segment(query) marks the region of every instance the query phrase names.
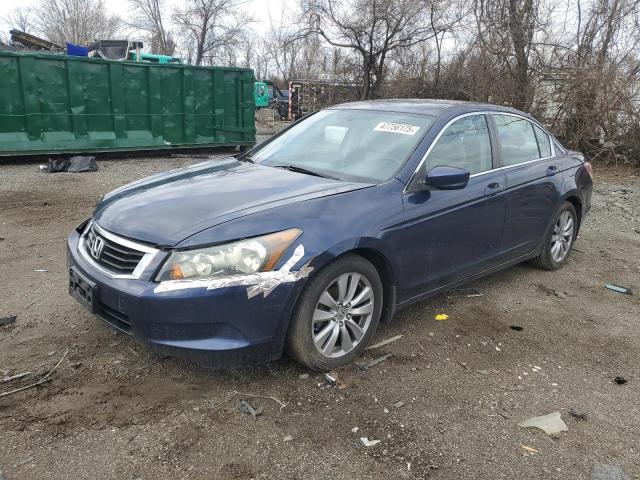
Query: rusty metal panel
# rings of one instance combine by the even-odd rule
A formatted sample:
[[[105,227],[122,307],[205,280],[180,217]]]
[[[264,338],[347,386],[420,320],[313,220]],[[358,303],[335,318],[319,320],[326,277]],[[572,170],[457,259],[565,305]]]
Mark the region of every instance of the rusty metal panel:
[[[253,87],[254,75],[251,69],[218,67],[199,67],[181,64],[154,64],[139,62],[125,62],[42,53],[0,52],[0,155],[15,155],[123,151],[238,145],[247,146],[255,143]]]

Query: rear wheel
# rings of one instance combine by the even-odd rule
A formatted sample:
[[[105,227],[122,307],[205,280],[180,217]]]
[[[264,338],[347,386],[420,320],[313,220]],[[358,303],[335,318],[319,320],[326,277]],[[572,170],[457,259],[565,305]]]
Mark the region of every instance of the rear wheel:
[[[540,255],[533,260],[534,265],[547,270],[556,270],[560,268],[567,262],[577,234],[577,215],[574,206],[569,202],[564,202],[557,211],[554,216],[552,226],[546,235]]]
[[[302,294],[294,311],[287,339],[287,350],[290,355],[310,368],[316,370],[327,370],[347,364],[361,353],[375,333],[379,322],[382,308],[382,283],[375,267],[365,259],[357,255],[350,254],[338,259],[326,267],[310,280]]]

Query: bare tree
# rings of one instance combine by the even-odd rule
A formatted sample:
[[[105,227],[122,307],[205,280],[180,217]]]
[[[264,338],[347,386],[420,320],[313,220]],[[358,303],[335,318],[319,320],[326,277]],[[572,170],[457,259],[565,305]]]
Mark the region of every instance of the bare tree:
[[[505,104],[534,113],[570,148],[581,150],[591,158],[636,158],[640,163],[640,0],[474,0],[470,1],[414,0],[297,0],[303,14],[282,16],[265,35],[262,55],[254,46],[244,61],[266,68],[268,77],[284,80],[295,78],[318,79],[341,78],[344,85],[360,84],[360,98],[383,96],[409,96],[449,98]],[[288,23],[291,16],[304,19],[302,24]]]
[[[265,53],[273,63],[276,75],[287,81],[296,75],[294,72],[296,63],[301,46],[301,42],[306,36],[308,32],[304,31],[301,32],[296,24],[291,25],[286,23],[287,18],[285,10],[281,10],[279,18],[274,19],[269,11],[269,16],[270,28],[264,39],[264,45]]]
[[[511,94],[510,103],[516,108],[523,110],[528,110],[534,97],[533,69],[531,63],[531,55],[534,48],[534,35],[540,27],[541,22],[539,16],[539,0],[475,0],[474,11],[477,24],[478,40],[482,49],[486,50],[494,57],[494,61],[501,65],[514,84]]]
[[[13,28],[26,32],[30,32],[36,27],[35,22],[34,14],[33,10],[27,7],[15,7],[9,14],[4,17],[4,22]]]
[[[259,37],[253,36],[244,42],[243,43],[243,59],[242,66],[248,68],[253,68],[256,80],[261,80],[267,78],[269,63],[268,55],[264,55],[263,42]]]
[[[176,44],[171,31],[165,26],[165,14],[167,11],[167,6],[165,0],[128,0],[133,13],[133,19],[128,25],[147,33],[147,41],[150,43],[151,51],[163,55],[173,55],[176,49]]]
[[[390,54],[400,49],[410,47],[434,38],[449,27],[433,17],[437,0],[426,0],[420,1],[406,0],[308,0],[303,7],[312,31],[322,36],[332,46],[350,50],[360,58],[362,66],[362,80],[361,98],[366,99],[377,95],[384,80],[386,63]]]
[[[212,64],[218,58],[235,58],[235,54],[231,54],[230,50],[238,46],[245,41],[244,34],[250,24],[253,20],[250,16],[236,8],[236,2],[232,0],[187,0],[186,5],[175,12],[174,18],[177,25],[185,31],[185,41],[191,43],[194,57],[193,61],[197,66],[206,63]]]
[[[571,43],[561,36],[552,46],[552,56],[547,65],[546,80],[552,83],[552,95],[558,105],[553,117],[554,128],[571,147],[579,149],[593,157],[616,157],[619,144],[625,143],[624,137],[636,137],[640,123],[640,52],[640,0],[595,0],[585,8],[578,0],[575,14],[578,19],[575,32],[567,35]],[[635,153],[640,158],[640,152]]]
[[[96,39],[105,38],[113,38],[121,27],[121,20],[116,16],[108,14],[103,0],[40,0],[40,4],[34,11],[34,23],[38,31],[54,43],[62,44],[66,41],[79,44],[85,44]]]

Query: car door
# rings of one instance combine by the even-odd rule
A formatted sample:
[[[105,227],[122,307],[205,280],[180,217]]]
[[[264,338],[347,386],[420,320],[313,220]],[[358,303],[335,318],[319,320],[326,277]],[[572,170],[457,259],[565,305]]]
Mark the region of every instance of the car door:
[[[513,260],[527,255],[534,251],[544,234],[558,200],[562,177],[559,173],[559,159],[553,155],[553,149],[549,135],[531,121],[519,116],[507,114],[493,114],[500,157],[500,162],[506,176],[506,211],[503,242],[504,250],[503,257],[505,261]]]
[[[431,168],[440,165],[464,168],[471,173],[467,187],[457,190],[443,190],[427,189],[414,181],[410,181],[403,197],[405,222],[398,248],[402,248],[403,270],[401,300],[407,300],[479,272],[495,264],[495,258],[500,249],[506,202],[504,197],[505,183],[504,173],[493,169],[494,148],[490,136],[488,118],[483,114],[467,114],[454,120],[445,126],[430,148],[416,175],[422,179]]]

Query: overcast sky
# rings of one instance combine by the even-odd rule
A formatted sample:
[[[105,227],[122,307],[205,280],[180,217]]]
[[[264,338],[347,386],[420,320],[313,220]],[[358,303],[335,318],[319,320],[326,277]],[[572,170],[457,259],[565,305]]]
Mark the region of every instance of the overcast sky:
[[[253,14],[257,21],[253,26],[254,30],[259,33],[265,32],[269,27],[269,13],[270,11],[275,21],[279,20],[282,7],[287,0],[238,0],[238,8],[243,9],[248,12]],[[8,37],[8,33],[12,26],[7,24],[3,18],[16,7],[34,7],[38,5],[38,0],[0,0],[0,30],[4,35]],[[105,0],[105,4],[108,11],[126,19],[129,8],[127,0]],[[165,0],[171,11],[173,6],[182,4],[182,0]],[[170,18],[170,11],[166,16]]]

